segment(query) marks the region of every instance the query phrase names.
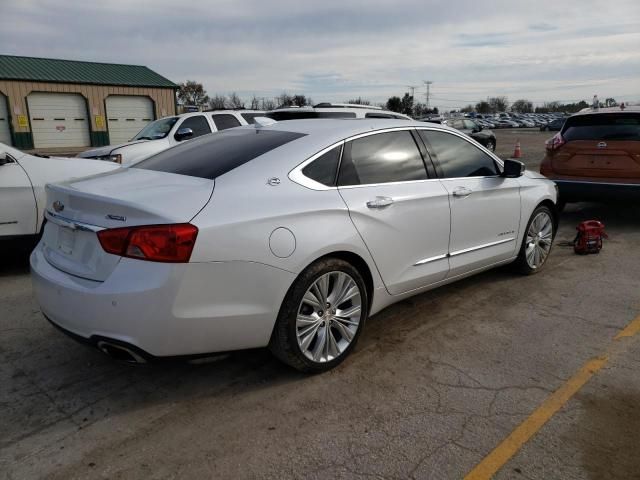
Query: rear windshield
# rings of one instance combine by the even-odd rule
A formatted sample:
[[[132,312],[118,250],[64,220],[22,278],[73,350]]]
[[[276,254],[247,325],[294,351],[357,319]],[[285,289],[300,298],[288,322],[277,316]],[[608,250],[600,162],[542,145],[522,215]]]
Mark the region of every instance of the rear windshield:
[[[226,130],[197,138],[161,152],[136,164],[131,168],[138,168],[179,174],[210,179],[214,179],[268,152],[305,135],[300,133],[249,128]]]
[[[607,114],[579,115],[566,120],[562,135],[566,141],[579,140],[640,140],[640,114],[631,113]]]

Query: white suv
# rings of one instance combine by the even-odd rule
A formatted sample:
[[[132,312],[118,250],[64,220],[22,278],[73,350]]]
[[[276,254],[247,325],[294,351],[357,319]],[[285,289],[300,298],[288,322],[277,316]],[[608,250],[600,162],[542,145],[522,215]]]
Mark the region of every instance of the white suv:
[[[383,110],[382,108],[367,105],[334,103],[321,103],[311,107],[290,107],[280,108],[266,112],[265,116],[278,121],[289,120],[313,118],[361,118],[398,119],[413,120],[409,117],[399,113]]]
[[[167,149],[183,141],[214,132],[243,125],[253,124],[255,117],[261,116],[265,112],[254,110],[212,110],[214,111],[197,112],[162,118],[150,123],[128,142],[123,144],[106,146],[93,149],[80,153],[78,157],[112,161],[126,165],[130,165],[151,155]]]

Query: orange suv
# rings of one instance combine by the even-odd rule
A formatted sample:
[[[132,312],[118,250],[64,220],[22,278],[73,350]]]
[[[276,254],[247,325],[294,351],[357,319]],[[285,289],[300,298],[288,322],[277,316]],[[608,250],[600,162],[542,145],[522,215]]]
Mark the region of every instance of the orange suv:
[[[568,118],[559,132],[545,143],[547,152],[540,168],[541,173],[556,183],[559,189],[559,205],[576,201],[624,198],[631,196],[640,197],[640,107],[616,107],[612,108],[586,109]]]

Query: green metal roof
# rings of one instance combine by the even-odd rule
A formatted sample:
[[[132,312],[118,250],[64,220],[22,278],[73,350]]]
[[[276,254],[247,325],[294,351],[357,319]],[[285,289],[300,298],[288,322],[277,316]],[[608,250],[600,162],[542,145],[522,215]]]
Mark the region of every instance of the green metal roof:
[[[122,86],[179,88],[174,83],[144,66],[114,64],[42,58],[0,55],[0,80],[13,80],[105,85],[115,85]]]

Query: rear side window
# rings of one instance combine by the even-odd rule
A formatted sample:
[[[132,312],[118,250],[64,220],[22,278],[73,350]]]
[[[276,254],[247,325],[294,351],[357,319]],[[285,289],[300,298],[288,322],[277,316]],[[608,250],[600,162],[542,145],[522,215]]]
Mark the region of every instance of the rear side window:
[[[580,115],[567,119],[563,130],[562,135],[566,141],[581,140],[640,140],[640,114],[631,113],[623,114],[625,113],[615,114],[607,114]]]
[[[399,131],[372,135],[351,141],[345,145],[339,177],[339,185],[344,186],[352,185],[386,183],[393,182],[422,180],[427,179],[426,169],[419,150],[410,132],[406,131]]]
[[[335,186],[336,184],[337,171],[342,147],[338,146],[327,152],[302,169],[302,173],[307,177],[326,186]]]
[[[212,117],[218,131],[236,127],[241,125],[238,119],[234,116],[230,114],[213,114]]]
[[[486,176],[492,176],[499,175],[499,171],[494,161],[491,157],[469,142],[456,135],[445,132],[436,131],[420,130],[419,134],[432,149],[443,172],[444,178],[452,178]]]
[[[193,133],[192,138],[211,133],[210,127],[205,117],[200,115],[187,118],[183,121],[179,128],[188,128],[192,129]]]
[[[232,129],[199,138],[166,150],[138,163],[131,167],[211,179],[216,178],[268,152],[306,135],[302,133],[244,128],[242,129]]]

